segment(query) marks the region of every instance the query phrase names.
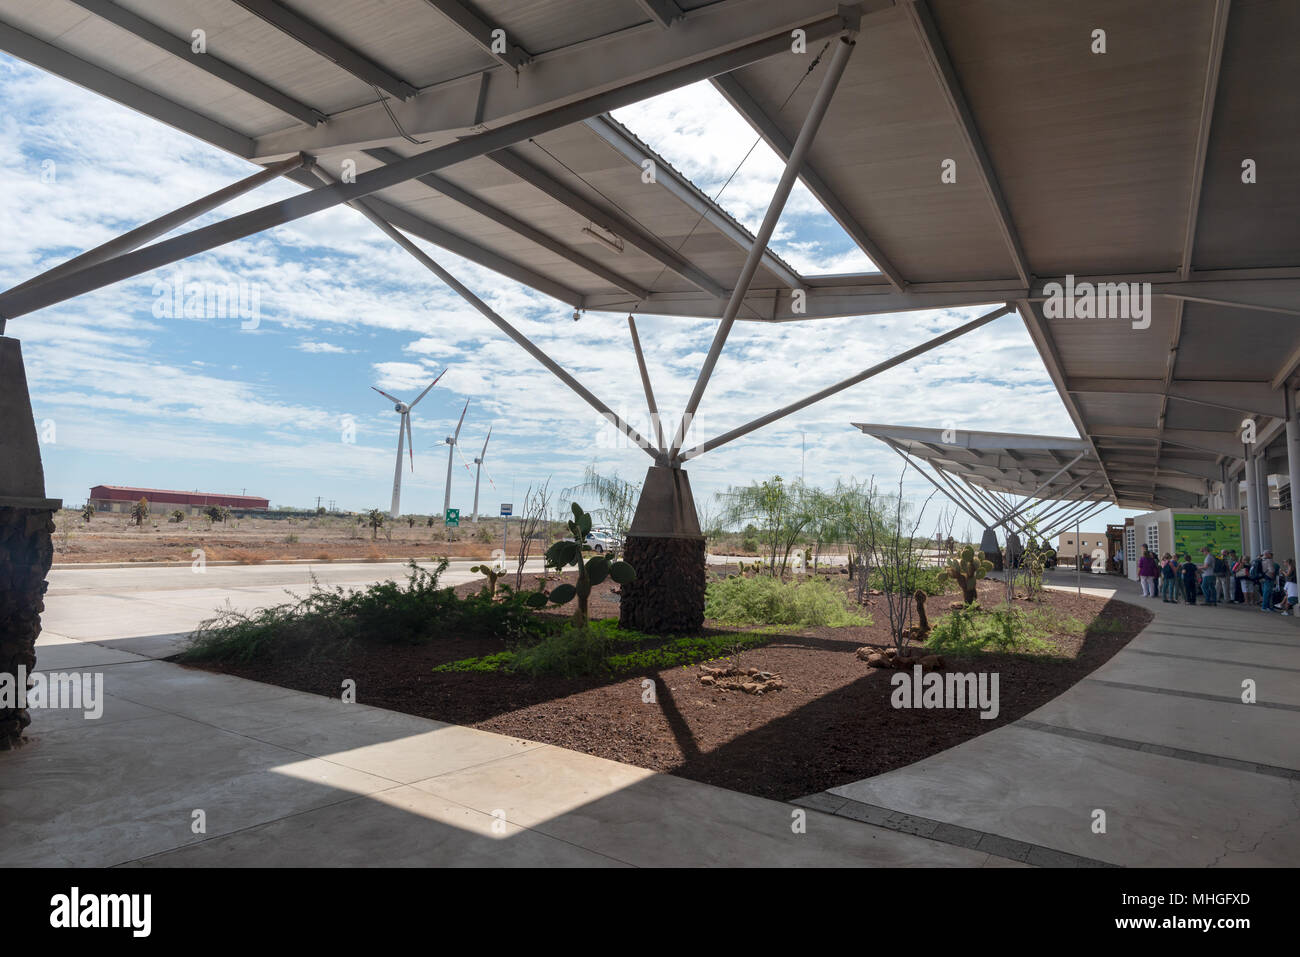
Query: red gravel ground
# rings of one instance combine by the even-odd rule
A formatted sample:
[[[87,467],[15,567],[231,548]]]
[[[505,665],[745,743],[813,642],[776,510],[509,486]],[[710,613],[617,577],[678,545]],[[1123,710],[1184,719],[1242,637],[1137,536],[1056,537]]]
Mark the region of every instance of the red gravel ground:
[[[870,668],[854,654],[862,645],[883,643],[887,632],[884,604],[873,608],[873,626],[793,630],[743,654],[739,665],[782,674],[786,688],[760,696],[701,686],[698,666],[678,667],[614,678],[536,679],[502,673],[432,673],[438,664],[504,650],[498,639],[440,639],[423,646],[357,646],[340,657],[211,666],[217,671],[334,697],[344,677],[356,679],[358,700],[371,705],[542,742],[765,797],[786,800],[899,768],[1006,724],[1041,706],[1108,660],[1151,620],[1151,613],[1134,605],[1050,590],[1045,602],[1063,613],[1104,626],[1080,636],[1054,636],[1055,657],[989,653],[966,657],[945,656],[948,671],[998,672],[1001,710],[995,720],[980,719],[978,709],[899,710],[890,705],[892,671]],[[613,586],[602,586],[593,597],[592,618],[617,616]],[[990,607],[1002,599],[1002,583],[986,582],[980,588],[982,603]],[[931,600],[932,619],[945,611],[952,595]],[[643,703],[644,679],[654,680],[656,702]]]

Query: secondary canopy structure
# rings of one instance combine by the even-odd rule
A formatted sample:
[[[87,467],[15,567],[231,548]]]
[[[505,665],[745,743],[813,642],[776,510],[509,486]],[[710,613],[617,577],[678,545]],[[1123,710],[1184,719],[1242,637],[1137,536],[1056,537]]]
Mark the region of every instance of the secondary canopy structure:
[[[1109,495],[1097,456],[1087,440],[1063,437],[855,423],[855,427],[890,447],[955,506],[986,529],[1030,534],[1029,521],[1037,519],[1036,538],[1051,541],[1057,532],[1084,521],[1110,506]]]

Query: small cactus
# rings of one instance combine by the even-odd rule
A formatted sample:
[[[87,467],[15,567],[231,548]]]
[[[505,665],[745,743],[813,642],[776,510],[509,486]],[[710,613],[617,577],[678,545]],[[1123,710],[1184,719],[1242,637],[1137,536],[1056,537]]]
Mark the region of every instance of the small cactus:
[[[982,551],[976,551],[972,546],[966,545],[957,556],[949,560],[946,569],[948,576],[956,581],[962,593],[964,603],[969,604],[977,602],[977,581],[985,577],[993,567],[992,562],[985,559]]]
[[[560,569],[576,564],[578,575],[577,585],[561,583],[549,592],[538,592],[529,597],[528,602],[532,607],[542,607],[548,602],[559,605],[565,604],[576,597],[578,602],[573,618],[575,624],[584,625],[588,622],[588,605],[591,589],[608,578],[621,585],[634,580],[635,572],[631,565],[623,561],[614,561],[604,554],[583,560],[584,541],[592,526],[592,518],[575,502],[570,506],[574,517],[567,525],[574,538],[554,542],[545,554],[545,567]]]
[[[506,570],[503,564],[499,563],[492,564],[482,563],[471,567],[469,572],[484,575],[487,579],[481,593],[493,600],[497,597],[499,580],[505,574]]]

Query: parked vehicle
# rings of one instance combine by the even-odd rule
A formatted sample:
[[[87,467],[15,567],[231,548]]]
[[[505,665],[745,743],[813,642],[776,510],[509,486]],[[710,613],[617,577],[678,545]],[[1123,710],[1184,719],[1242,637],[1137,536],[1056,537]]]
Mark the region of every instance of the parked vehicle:
[[[622,548],[623,544],[621,540],[609,530],[603,529],[594,529],[586,536],[585,544],[598,554],[608,551],[616,551]]]

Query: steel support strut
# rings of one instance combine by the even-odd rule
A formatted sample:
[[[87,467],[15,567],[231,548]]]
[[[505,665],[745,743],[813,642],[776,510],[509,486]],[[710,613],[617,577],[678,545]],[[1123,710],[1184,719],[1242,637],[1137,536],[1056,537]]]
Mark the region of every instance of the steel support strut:
[[[154,239],[270,181],[300,168],[310,160],[302,154],[296,155],[260,170],[253,174],[129,231],[48,270],[7,291],[5,297],[53,282],[136,249]],[[0,315],[0,333],[4,328],[5,317]]]
[[[668,453],[670,461],[676,461],[703,394],[783,210],[854,48],[856,31],[848,30],[840,37],[829,62],[826,73],[813,99],[759,229],[755,237],[687,403],[680,423]]]
[[[630,313],[627,319],[649,412],[656,433],[657,449],[661,452],[665,451],[664,435],[658,410],[634,318]]]
[[[646,439],[543,351],[404,235],[370,208],[365,200],[355,200],[348,203],[434,274],[581,397],[608,421],[657,461],[660,455]],[[315,167],[315,174],[328,184],[333,181],[328,173]]]
[[[972,320],[828,387],[682,452],[674,454],[670,449],[669,456],[679,462],[684,462],[811,405],[948,342],[1013,311],[1014,306],[1004,305],[998,309]],[[684,427],[675,440],[680,442]]]

